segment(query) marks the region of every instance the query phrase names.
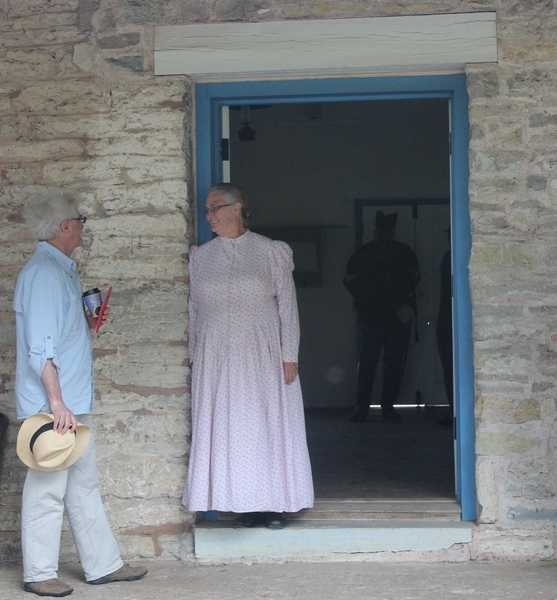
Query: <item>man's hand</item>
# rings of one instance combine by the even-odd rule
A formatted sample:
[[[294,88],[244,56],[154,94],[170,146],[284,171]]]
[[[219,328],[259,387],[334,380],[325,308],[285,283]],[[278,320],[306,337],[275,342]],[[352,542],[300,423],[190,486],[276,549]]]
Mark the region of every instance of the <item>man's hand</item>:
[[[50,402],[50,407],[51,411],[54,416],[54,430],[64,436],[68,431],[75,432],[77,428],[77,420],[72,411],[68,409],[62,401],[54,403]]]
[[[84,308],[89,329],[94,330],[98,320],[98,317],[93,317],[87,307]],[[102,325],[107,323],[110,312],[110,307],[111,306],[107,305],[103,314]]]
[[[292,362],[283,362],[283,366],[285,381],[287,385],[291,384],[296,378],[298,373],[298,363]]]
[[[48,359],[46,363],[42,374],[41,379],[46,391],[51,411],[54,416],[54,431],[63,435],[70,431],[75,432],[77,427],[77,420],[72,411],[67,408],[63,400],[56,367],[51,359]]]

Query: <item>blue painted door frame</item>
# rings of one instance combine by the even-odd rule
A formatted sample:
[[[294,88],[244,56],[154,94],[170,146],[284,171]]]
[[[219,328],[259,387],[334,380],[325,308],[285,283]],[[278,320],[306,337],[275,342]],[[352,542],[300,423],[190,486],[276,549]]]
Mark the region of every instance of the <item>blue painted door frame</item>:
[[[456,499],[461,502],[462,520],[476,520],[475,443],[472,326],[468,268],[471,246],[468,187],[468,139],[469,131],[466,77],[462,75],[415,76],[239,82],[197,84],[195,88],[196,124],[196,179],[198,226],[197,237],[200,244],[212,239],[211,232],[202,210],[207,189],[221,179],[220,140],[222,105],[243,105],[315,102],[364,101],[400,99],[448,98],[451,107],[451,214],[454,308],[455,411],[456,415]]]

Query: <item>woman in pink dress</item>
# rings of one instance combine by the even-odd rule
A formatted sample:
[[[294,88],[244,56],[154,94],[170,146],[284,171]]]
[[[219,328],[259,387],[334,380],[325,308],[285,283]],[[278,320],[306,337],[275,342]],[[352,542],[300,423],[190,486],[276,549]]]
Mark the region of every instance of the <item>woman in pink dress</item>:
[[[192,373],[192,441],[188,474],[182,503],[191,511],[213,510],[238,513],[234,527],[249,527],[259,524],[275,529],[284,528],[286,521],[285,514],[313,506],[313,485],[306,438],[302,396],[298,373],[299,321],[292,272],[294,268],[291,249],[283,242],[271,240],[248,230],[249,210],[244,192],[239,187],[229,184],[219,184],[209,190],[204,211],[216,237],[204,245],[190,248],[189,348]]]

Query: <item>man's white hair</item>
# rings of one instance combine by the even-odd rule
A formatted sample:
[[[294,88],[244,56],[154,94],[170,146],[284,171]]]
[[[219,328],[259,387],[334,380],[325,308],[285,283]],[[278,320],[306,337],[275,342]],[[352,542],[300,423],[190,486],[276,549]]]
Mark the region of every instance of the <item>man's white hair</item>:
[[[67,219],[79,217],[78,201],[74,194],[58,188],[52,188],[31,199],[24,209],[24,215],[25,221],[31,233],[35,239],[42,241],[47,241],[56,237],[60,231],[60,226],[63,221]]]

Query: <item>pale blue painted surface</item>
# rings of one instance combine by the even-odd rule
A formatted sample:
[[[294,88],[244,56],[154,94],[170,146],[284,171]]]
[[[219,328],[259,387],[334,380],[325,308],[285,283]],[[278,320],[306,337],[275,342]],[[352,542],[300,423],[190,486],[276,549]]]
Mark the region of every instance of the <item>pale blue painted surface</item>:
[[[241,530],[233,529],[229,526],[217,527],[204,526],[195,528],[195,554],[197,559],[237,559],[248,557],[286,558],[299,556],[312,557],[325,557],[339,554],[412,551],[437,551],[450,548],[456,544],[468,544],[472,538],[472,525],[464,522],[437,524],[407,521],[389,521],[363,526],[347,526],[343,524],[316,525],[304,524],[290,524],[285,529],[277,531],[261,528]]]
[[[196,85],[196,138],[198,221],[198,242],[201,244],[211,239],[211,232],[202,210],[207,189],[221,179],[220,167],[220,107],[224,104],[230,105],[349,101],[432,98],[448,98],[451,103],[452,134],[451,138],[452,202],[451,226],[452,232],[452,252],[454,283],[454,317],[455,379],[455,407],[457,420],[456,461],[456,499],[461,502],[462,520],[476,520],[475,444],[472,327],[472,317],[468,268],[471,246],[468,187],[469,168],[468,161],[468,98],[465,75],[439,75],[308,80],[240,82],[200,84]]]

